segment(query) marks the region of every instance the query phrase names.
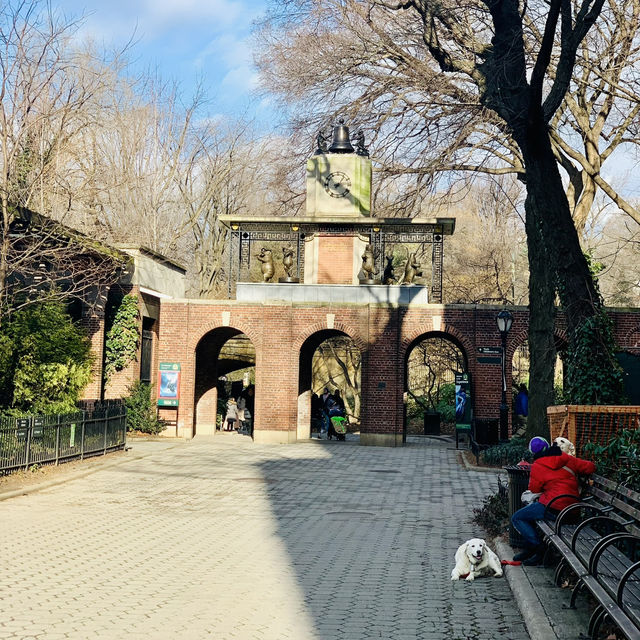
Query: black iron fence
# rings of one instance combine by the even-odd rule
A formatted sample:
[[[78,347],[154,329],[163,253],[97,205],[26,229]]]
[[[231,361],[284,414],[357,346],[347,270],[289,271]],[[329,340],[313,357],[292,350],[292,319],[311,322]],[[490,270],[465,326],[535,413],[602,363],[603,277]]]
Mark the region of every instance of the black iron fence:
[[[93,403],[90,410],[80,410],[73,414],[31,416],[23,418],[0,418],[0,474],[21,468],[27,469],[36,464],[60,463],[72,459],[105,454],[110,451],[124,448],[126,441],[126,408],[122,402],[109,402],[104,404]]]

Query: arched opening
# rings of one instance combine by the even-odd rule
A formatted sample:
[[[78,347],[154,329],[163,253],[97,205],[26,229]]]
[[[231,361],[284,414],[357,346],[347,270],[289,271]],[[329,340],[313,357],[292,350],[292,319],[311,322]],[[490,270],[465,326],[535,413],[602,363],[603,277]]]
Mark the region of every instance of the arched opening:
[[[308,439],[320,432],[323,420],[323,403],[321,397],[326,387],[333,396],[338,392],[343,403],[346,420],[347,437],[351,439],[359,434],[361,391],[361,351],[351,337],[341,331],[328,329],[315,333],[304,342],[300,350],[298,404],[298,416],[297,435],[298,439]]]
[[[460,344],[451,335],[433,332],[422,336],[415,340],[408,350],[405,365],[405,415],[403,433],[403,439],[454,433],[455,427],[455,374],[468,372],[466,353]]]
[[[255,348],[247,335],[234,328],[225,327],[212,330],[201,339],[196,348],[195,396],[194,400],[195,412],[195,420],[194,435],[212,435],[223,430],[231,397],[236,404],[237,417],[233,425],[233,429],[239,429],[246,435],[253,435],[255,396]]]
[[[527,415],[523,415],[523,404],[519,397],[522,393],[528,394],[530,371],[530,357],[528,341],[514,349],[512,361],[512,387],[511,391],[512,403],[512,434],[520,436],[526,432]],[[564,366],[563,359],[567,344],[556,337],[556,360],[554,372],[554,404],[562,404],[564,391]]]

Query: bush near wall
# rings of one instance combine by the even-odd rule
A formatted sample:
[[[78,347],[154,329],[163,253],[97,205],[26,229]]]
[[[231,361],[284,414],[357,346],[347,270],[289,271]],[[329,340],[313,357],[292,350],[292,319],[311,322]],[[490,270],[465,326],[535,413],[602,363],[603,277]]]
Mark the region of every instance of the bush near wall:
[[[604,444],[590,442],[584,445],[584,457],[592,461],[596,464],[597,473],[609,479],[623,484],[636,491],[640,491],[640,429],[634,430],[622,430]]]
[[[531,461],[531,454],[528,448],[528,441],[522,438],[513,438],[509,441],[489,448],[481,453],[481,461],[490,466],[501,466],[515,465],[522,460]]]
[[[127,430],[156,435],[166,428],[158,419],[155,404],[152,399],[151,394],[151,386],[140,381],[136,381],[129,389],[130,395],[124,399],[127,410]]]

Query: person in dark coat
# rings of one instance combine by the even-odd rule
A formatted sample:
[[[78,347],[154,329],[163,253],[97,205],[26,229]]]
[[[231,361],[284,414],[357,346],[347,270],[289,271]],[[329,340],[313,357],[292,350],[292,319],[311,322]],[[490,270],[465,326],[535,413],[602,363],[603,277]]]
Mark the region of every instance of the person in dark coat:
[[[528,415],[528,392],[525,384],[520,384],[518,388],[519,389],[515,399],[515,411],[517,423],[517,427],[513,435],[523,436],[526,431]]]

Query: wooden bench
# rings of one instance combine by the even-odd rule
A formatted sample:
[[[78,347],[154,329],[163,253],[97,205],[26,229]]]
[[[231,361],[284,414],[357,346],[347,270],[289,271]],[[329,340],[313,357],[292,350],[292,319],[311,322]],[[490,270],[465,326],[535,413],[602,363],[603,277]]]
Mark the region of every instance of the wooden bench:
[[[538,523],[547,544],[546,560],[552,548],[559,554],[560,560],[555,573],[555,583],[560,585],[565,570],[569,570],[578,578],[571,596],[570,607],[575,607],[578,594],[586,588],[598,603],[589,621],[589,637],[595,639],[603,623],[607,618],[613,622],[628,640],[640,640],[640,494],[599,476],[593,476],[591,483],[578,502],[565,508],[554,518],[553,503],[564,496],[559,496],[549,503],[543,520]]]

